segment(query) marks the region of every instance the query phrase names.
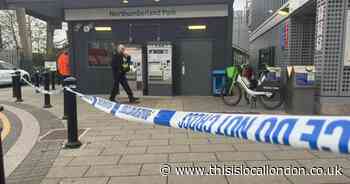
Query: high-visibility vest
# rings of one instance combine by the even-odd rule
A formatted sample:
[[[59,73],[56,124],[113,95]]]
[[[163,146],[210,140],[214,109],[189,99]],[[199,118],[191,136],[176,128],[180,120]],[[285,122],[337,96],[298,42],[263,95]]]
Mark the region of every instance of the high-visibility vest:
[[[70,65],[69,54],[66,52],[64,52],[60,54],[57,60],[58,73],[63,76],[70,76],[71,74]]]

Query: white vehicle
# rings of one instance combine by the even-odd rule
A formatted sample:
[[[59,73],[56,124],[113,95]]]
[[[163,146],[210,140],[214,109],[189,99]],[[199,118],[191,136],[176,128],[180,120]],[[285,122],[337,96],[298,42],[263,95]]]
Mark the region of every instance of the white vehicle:
[[[9,63],[0,60],[0,85],[7,85],[12,84],[12,75],[15,71],[19,71],[21,73],[21,77],[26,79],[29,80],[30,80],[30,75],[27,71],[19,69],[17,69],[17,67]]]

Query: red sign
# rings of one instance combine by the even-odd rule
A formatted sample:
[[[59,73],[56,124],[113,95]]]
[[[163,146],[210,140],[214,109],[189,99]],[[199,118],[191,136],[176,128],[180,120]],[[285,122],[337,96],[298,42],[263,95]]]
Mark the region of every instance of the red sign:
[[[289,48],[289,35],[288,37],[289,29],[289,25],[287,21],[284,26],[284,46],[286,49]]]

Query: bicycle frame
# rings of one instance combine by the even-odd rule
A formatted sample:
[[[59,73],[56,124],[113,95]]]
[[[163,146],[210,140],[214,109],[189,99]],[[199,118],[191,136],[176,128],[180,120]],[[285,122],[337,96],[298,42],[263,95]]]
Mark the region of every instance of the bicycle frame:
[[[254,91],[250,89],[249,88],[246,83],[245,83],[240,75],[238,75],[236,81],[233,82],[231,87],[230,90],[230,92],[233,88],[233,87],[236,82],[243,88],[245,92],[251,96],[264,96],[271,97],[273,94],[270,92],[262,92]],[[259,82],[260,84],[260,81]]]

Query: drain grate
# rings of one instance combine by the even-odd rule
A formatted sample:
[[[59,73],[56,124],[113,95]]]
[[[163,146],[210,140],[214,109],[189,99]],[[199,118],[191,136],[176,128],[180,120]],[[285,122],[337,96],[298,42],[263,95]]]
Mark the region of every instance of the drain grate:
[[[51,130],[44,135],[40,138],[40,141],[51,141],[66,140],[68,135],[67,134],[67,129],[53,129],[55,130]],[[84,136],[85,132],[89,129],[78,129],[78,135],[79,139],[83,134]]]

